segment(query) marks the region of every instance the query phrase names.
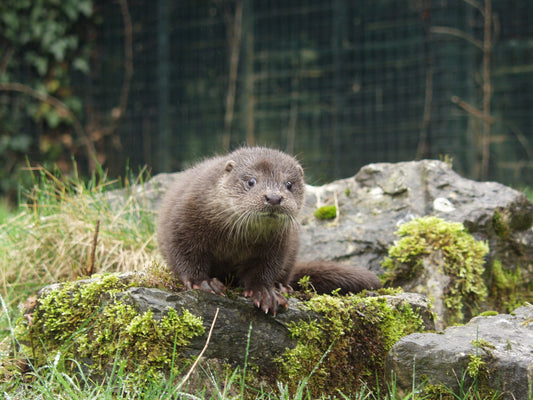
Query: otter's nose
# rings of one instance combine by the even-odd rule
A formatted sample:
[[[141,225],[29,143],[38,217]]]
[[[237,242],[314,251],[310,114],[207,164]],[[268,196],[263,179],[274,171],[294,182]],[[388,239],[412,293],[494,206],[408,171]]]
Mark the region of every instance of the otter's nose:
[[[283,198],[281,195],[275,194],[266,194],[264,197],[267,204],[274,205],[278,205],[282,203]]]

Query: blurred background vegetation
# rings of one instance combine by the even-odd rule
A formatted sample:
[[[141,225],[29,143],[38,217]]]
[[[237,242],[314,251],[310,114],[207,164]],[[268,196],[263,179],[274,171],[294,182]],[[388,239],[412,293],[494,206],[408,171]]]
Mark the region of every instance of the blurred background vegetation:
[[[201,157],[245,144],[263,144],[289,151],[302,160],[311,184],[354,175],[361,166],[373,162],[393,162],[425,158],[452,157],[455,170],[473,179],[494,180],[517,186],[533,185],[533,2],[513,0],[329,0],[180,0],[3,0],[0,4],[0,197],[16,199],[19,187],[31,181],[24,167],[55,164],[66,174],[74,168],[73,157],[80,174],[89,176],[100,164],[112,178],[147,164],[153,173],[181,169]]]

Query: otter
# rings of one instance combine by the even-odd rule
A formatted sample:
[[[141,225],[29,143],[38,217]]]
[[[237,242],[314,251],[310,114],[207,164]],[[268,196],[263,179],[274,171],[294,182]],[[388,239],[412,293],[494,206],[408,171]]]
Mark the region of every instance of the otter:
[[[287,300],[283,293],[290,292],[303,276],[309,276],[311,284],[318,293],[327,293],[337,289],[344,293],[381,288],[381,283],[375,274],[368,270],[329,261],[297,262],[296,258],[299,246],[299,224],[297,217],[303,205],[305,185],[303,169],[296,159],[281,151],[263,147],[245,147],[223,156],[210,158],[184,171],[175,184],[169,188],[162,201],[159,213],[157,236],[160,252],[171,270],[182,282],[186,289],[198,289],[222,295],[227,285],[241,285],[244,289],[244,296],[252,299],[254,305],[264,311],[275,315],[279,306],[288,307]]]

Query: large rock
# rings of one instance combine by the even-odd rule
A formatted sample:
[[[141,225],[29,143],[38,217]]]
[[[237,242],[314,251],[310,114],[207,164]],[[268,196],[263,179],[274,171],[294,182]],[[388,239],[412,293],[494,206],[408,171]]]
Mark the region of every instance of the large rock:
[[[289,299],[289,308],[284,312],[279,313],[275,318],[260,311],[252,305],[250,301],[242,297],[230,299],[227,297],[200,291],[186,291],[173,293],[166,291],[152,288],[137,287],[128,290],[125,296],[127,302],[134,305],[139,312],[143,313],[150,309],[154,314],[154,318],[159,319],[167,313],[169,307],[179,311],[188,310],[194,315],[201,317],[204,322],[205,334],[194,339],[184,350],[184,354],[197,356],[204,347],[209,330],[218,307],[219,314],[213,329],[212,339],[204,357],[208,359],[223,360],[231,364],[243,365],[246,357],[264,371],[273,370],[275,358],[281,356],[287,348],[293,347],[294,343],[289,334],[288,325],[291,321],[296,323],[303,319],[319,318],[312,313],[302,311],[298,306],[298,301],[294,299]],[[248,335],[250,335],[250,345],[247,355],[247,345]]]
[[[98,275],[90,279],[54,284],[42,289],[26,311],[17,331],[22,333],[18,341],[28,353],[37,354],[33,362],[37,367],[43,364],[50,354],[55,354],[69,343],[67,357],[77,359],[86,374],[97,378],[102,371],[111,371],[119,353],[131,361],[138,357],[151,360],[150,366],[163,373],[168,373],[170,359],[182,360],[203,354],[203,362],[219,371],[226,371],[228,367],[252,365],[259,382],[288,381],[287,371],[294,375],[303,364],[305,375],[295,379],[308,378],[307,367],[314,368],[319,364],[325,369],[319,375],[334,393],[335,387],[329,379],[333,375],[342,382],[352,379],[350,389],[357,390],[370,367],[373,379],[376,373],[383,379],[383,359],[399,332],[413,332],[434,329],[433,316],[429,300],[420,294],[407,293],[381,294],[370,292],[354,297],[316,296],[307,302],[290,297],[288,310],[282,310],[275,316],[265,314],[249,300],[232,291],[223,296],[200,291],[170,291],[143,286],[156,280],[158,276],[141,273],[127,273],[119,275]],[[193,315],[196,335],[188,337],[190,323],[174,325],[168,319],[171,310],[176,310],[175,316]],[[91,342],[99,344],[96,352],[88,349],[87,344]],[[168,339],[181,333],[186,341]],[[136,370],[139,366],[128,362],[128,371]],[[210,337],[209,332],[218,308],[218,315]],[[154,336],[162,346],[155,349]],[[198,330],[198,323],[203,324],[205,331]],[[290,330],[301,322],[296,332]],[[357,367],[350,364],[354,360],[358,362]]]
[[[185,349],[185,355],[198,355],[205,345],[206,338],[217,308],[219,309],[219,315],[215,324],[211,342],[204,356],[208,359],[222,360],[231,364],[243,365],[246,357],[263,371],[275,370],[274,360],[282,355],[286,350],[295,346],[295,341],[291,338],[288,325],[303,320],[307,321],[320,319],[320,315],[302,309],[300,302],[293,298],[289,299],[289,308],[273,317],[265,314],[252,305],[251,301],[242,297],[231,298],[199,291],[186,291],[173,293],[153,288],[136,287],[128,290],[124,295],[127,302],[134,305],[139,312],[143,313],[150,309],[154,314],[154,318],[159,319],[171,308],[181,311],[186,309],[203,320],[206,333],[192,341]],[[389,295],[383,297],[389,306],[401,310],[405,305],[409,305],[423,319],[424,329],[429,330],[434,328],[430,302],[422,295],[411,293],[404,293],[393,296]],[[250,344],[247,355],[246,344],[250,333]]]
[[[489,263],[494,259],[500,260],[505,268],[512,269],[519,267],[524,270],[526,280],[533,278],[533,232],[530,228],[533,221],[533,206],[523,193],[495,182],[477,182],[462,177],[453,171],[446,163],[433,160],[412,162],[371,164],[364,167],[354,177],[333,182],[320,187],[308,187],[306,205],[302,217],[303,228],[300,256],[307,259],[323,258],[340,260],[357,265],[365,266],[379,273],[383,271],[381,263],[389,248],[397,238],[394,234],[399,224],[421,216],[432,215],[454,222],[461,222],[477,240],[488,241],[490,249]],[[339,216],[333,223],[320,221],[313,217],[313,210],[325,204],[338,204]]]
[[[502,399],[530,399],[533,394],[533,306],[527,305],[516,310],[510,315],[483,316],[474,318],[466,325],[447,328],[442,334],[432,333],[415,333],[402,338],[393,346],[386,359],[386,376],[391,376],[391,372],[395,374],[397,387],[407,392],[411,390],[415,373],[415,383],[419,384],[426,377],[431,384],[441,384],[457,393],[461,379],[465,388],[472,384],[473,378],[466,371],[472,357],[479,356],[485,364],[480,368],[478,378],[480,386],[487,386],[502,393]]]
[[[451,222],[461,222],[475,239],[489,243],[489,252],[485,259],[485,271],[482,275],[482,285],[488,289],[488,298],[475,300],[464,309],[464,321],[483,310],[492,309],[508,311],[508,304],[516,304],[532,298],[528,292],[533,280],[533,231],[531,227],[533,216],[533,206],[523,193],[495,182],[477,182],[460,177],[444,162],[427,160],[415,162],[373,164],[363,167],[355,177],[338,181],[319,187],[309,187],[302,222],[302,244],[299,256],[304,259],[334,259],[354,265],[364,266],[380,274],[384,272],[382,262],[389,249],[398,238],[395,233],[399,225],[414,218],[426,216],[435,216]],[[406,291],[419,291],[433,299],[438,319],[436,328],[441,329],[449,323],[451,314],[445,305],[445,298],[455,279],[443,273],[441,253],[436,249],[423,261],[424,271],[421,275],[411,274],[411,281],[399,282]],[[337,204],[339,212],[337,219],[332,222],[321,221],[313,216],[313,210],[325,204]],[[472,293],[478,293],[483,288],[472,288]],[[519,297],[518,301],[512,301],[512,297]],[[460,314],[453,319],[462,319]]]

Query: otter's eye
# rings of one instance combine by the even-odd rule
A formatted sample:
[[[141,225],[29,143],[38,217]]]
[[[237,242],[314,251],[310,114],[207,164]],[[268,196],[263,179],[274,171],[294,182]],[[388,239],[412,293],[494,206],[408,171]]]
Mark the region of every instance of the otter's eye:
[[[255,186],[257,182],[255,178],[250,178],[248,181],[248,185],[249,187],[253,187]]]
[[[292,182],[288,181],[285,185],[286,187],[289,191],[291,190],[293,185]]]

